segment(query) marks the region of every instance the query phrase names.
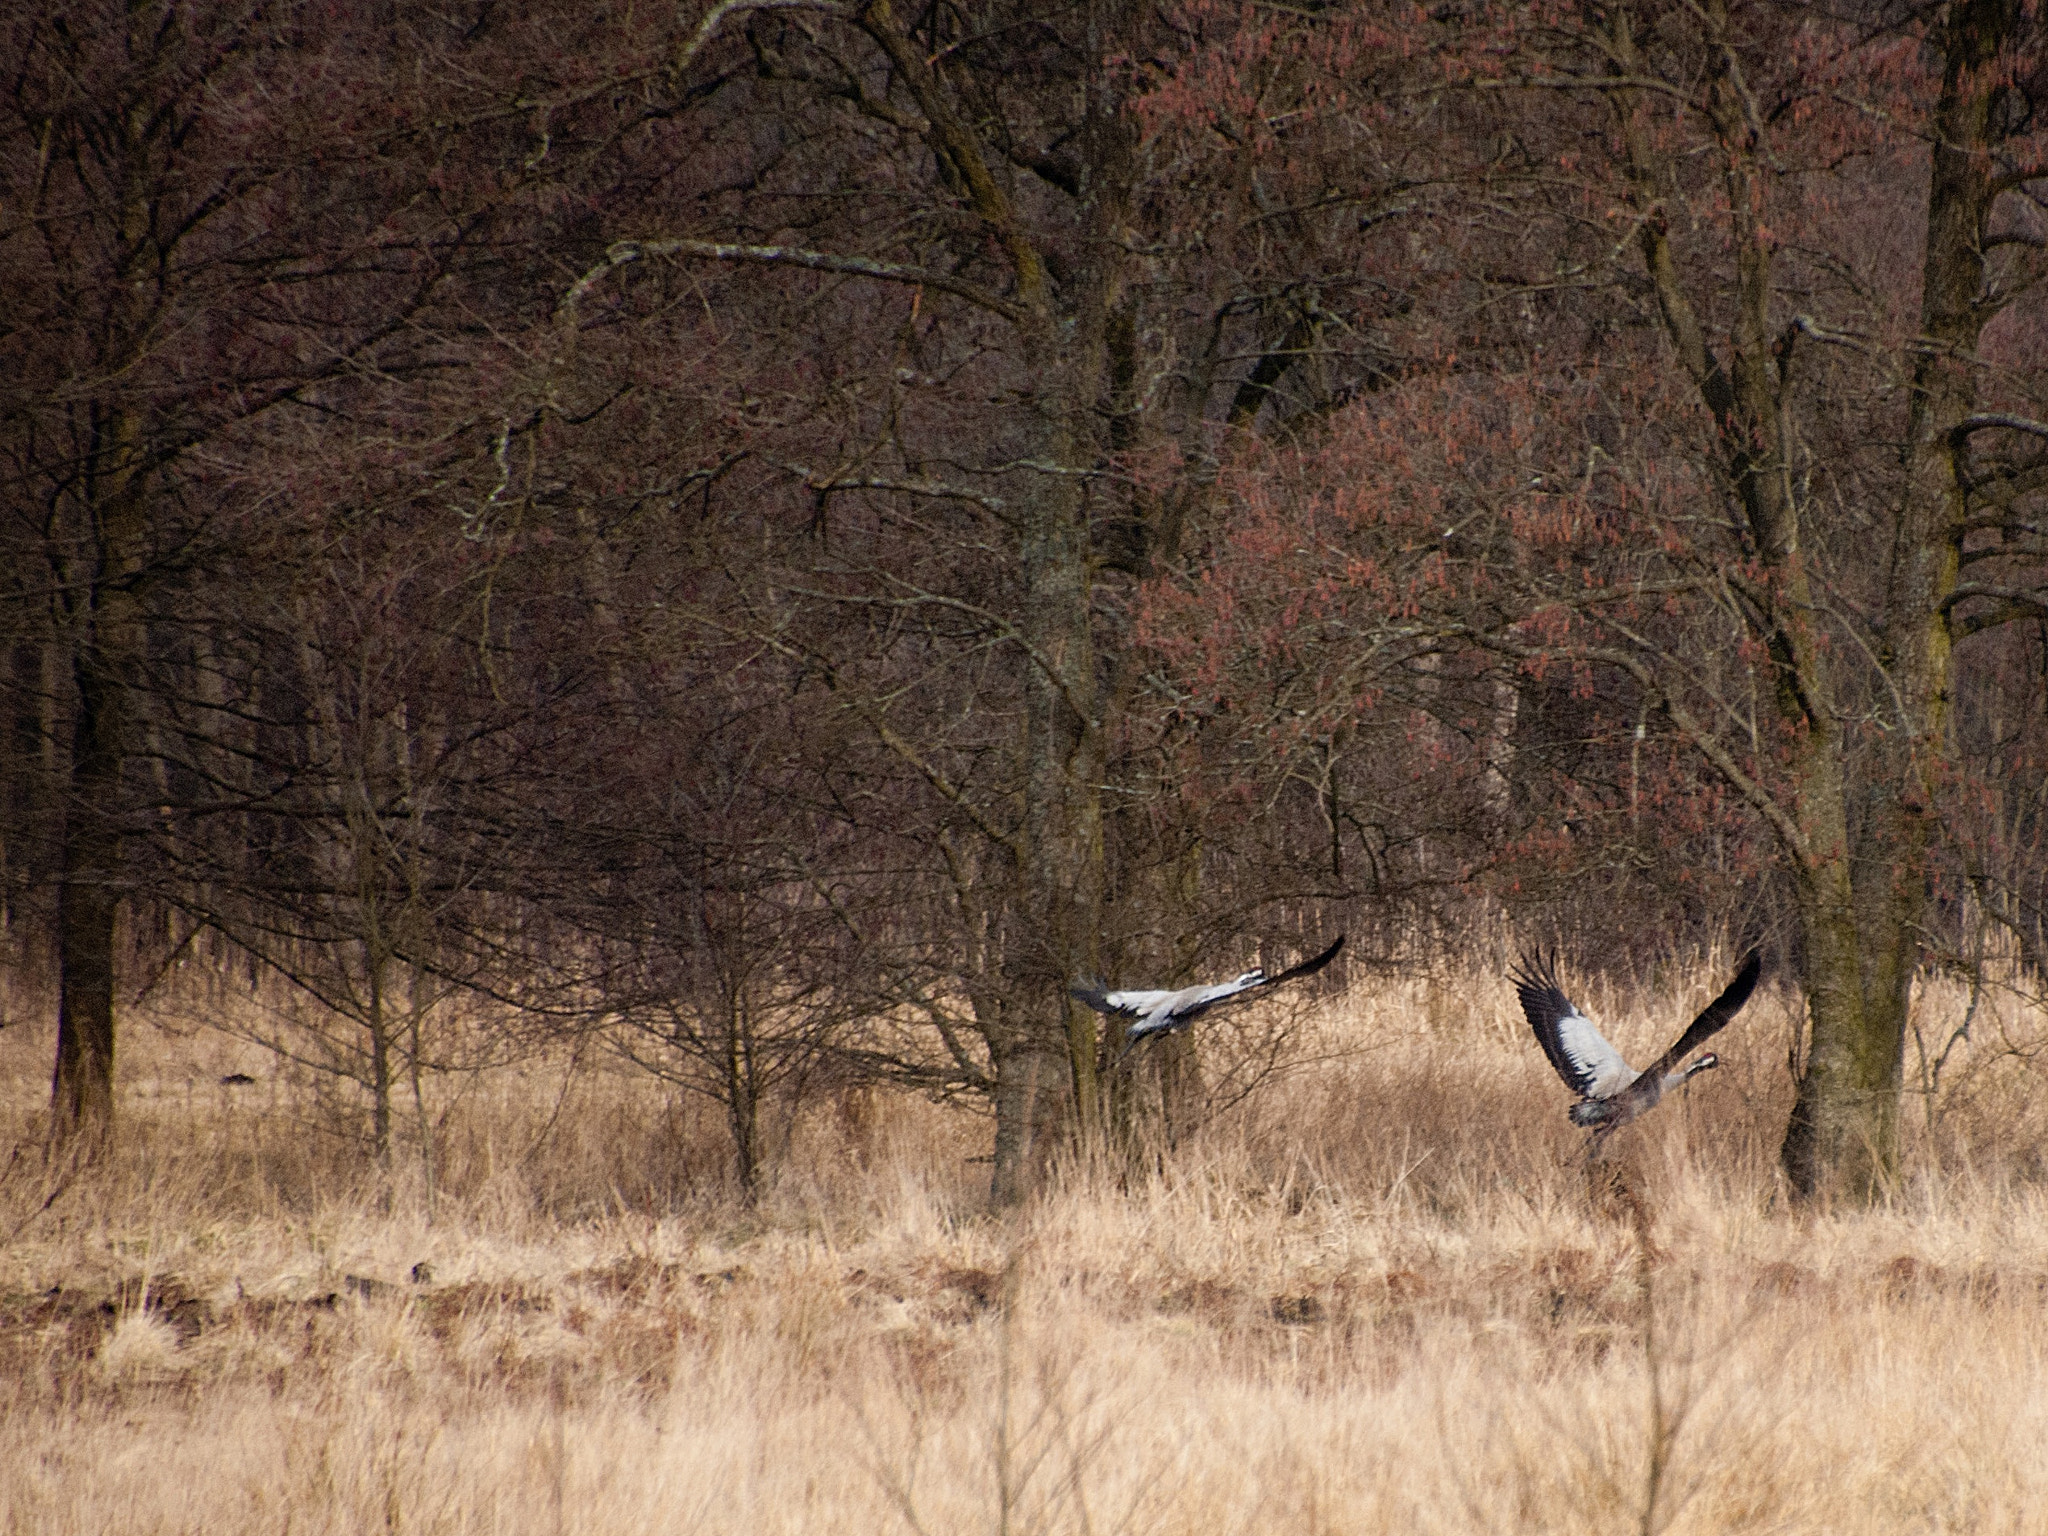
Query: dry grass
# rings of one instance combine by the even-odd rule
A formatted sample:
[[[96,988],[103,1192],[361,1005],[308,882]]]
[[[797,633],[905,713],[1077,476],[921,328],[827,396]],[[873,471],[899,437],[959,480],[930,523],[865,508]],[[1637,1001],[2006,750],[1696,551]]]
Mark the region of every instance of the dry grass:
[[[852,1094],[807,1117],[758,1206],[736,1204],[718,1176],[716,1131],[628,1076],[536,1066],[445,1089],[435,1219],[415,1171],[376,1181],[324,1130],[309,1091],[209,1036],[130,1031],[119,1151],[35,1217],[35,1176],[17,1166],[0,1217],[27,1223],[0,1254],[0,1500],[9,1532],[1159,1532],[2018,1532],[2048,1529],[2048,1214],[2042,1110],[2028,1057],[1988,1047],[2038,1039],[2041,1022],[2000,1003],[1927,1117],[1914,1105],[1910,1179],[1880,1212],[1789,1213],[1771,1163],[1786,1100],[1787,1001],[1760,998],[1721,1048],[1729,1066],[1631,1133],[1626,1176],[1651,1218],[1647,1242],[1588,1188],[1556,1088],[1497,981],[1454,978],[1354,993],[1315,1022],[1319,1043],[1352,1052],[1278,1085],[1134,1176],[1070,1168],[1031,1209],[1001,1220],[983,1211],[985,1123],[918,1104]],[[1632,1050],[1653,1043],[1718,983],[1711,973],[1671,994],[1588,995]],[[18,1027],[0,1036],[7,1138],[33,1134],[49,1043]],[[1934,989],[1925,1016],[1959,1016],[1963,999]]]

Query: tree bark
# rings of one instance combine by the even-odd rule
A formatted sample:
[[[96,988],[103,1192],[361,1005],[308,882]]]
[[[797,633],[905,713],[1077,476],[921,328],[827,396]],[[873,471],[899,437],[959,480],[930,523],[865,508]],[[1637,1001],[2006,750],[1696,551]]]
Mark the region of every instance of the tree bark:
[[[1057,1057],[1026,1033],[999,1043],[991,1052],[995,1078],[994,1108],[996,1116],[991,1193],[992,1203],[1000,1208],[1022,1203],[1035,1186],[1045,1147],[1042,1131],[1046,1101],[1056,1092]]]
[[[1090,594],[1092,582],[1086,509],[1077,474],[1050,476],[1031,505],[1019,552],[1024,578],[1024,635],[1032,653],[1025,692],[1026,797],[1022,877],[1028,934],[1019,983],[1056,1008],[1071,1079],[1075,1132],[1086,1144],[1102,1130],[1096,1018],[1066,995],[1072,977],[1094,970],[1102,887],[1103,837],[1100,789],[1106,770],[1102,726],[1097,718]],[[1076,403],[1058,398],[1039,405],[1049,416],[1046,446],[1053,464],[1072,465],[1080,457],[1070,423]]]
[[[363,944],[368,984],[366,1019],[369,1035],[374,1157],[380,1169],[389,1170],[391,1152],[392,1106],[392,1075],[390,1053],[390,1031],[386,1003],[386,985],[389,958],[373,915]]]

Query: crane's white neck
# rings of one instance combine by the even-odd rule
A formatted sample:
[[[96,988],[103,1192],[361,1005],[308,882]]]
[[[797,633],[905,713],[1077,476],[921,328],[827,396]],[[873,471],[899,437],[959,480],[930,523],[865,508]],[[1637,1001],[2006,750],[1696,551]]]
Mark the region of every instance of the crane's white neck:
[[[1667,1078],[1667,1087],[1682,1084],[1698,1074],[1719,1067],[1720,1061],[1716,1054],[1709,1052],[1694,1061],[1680,1071]]]

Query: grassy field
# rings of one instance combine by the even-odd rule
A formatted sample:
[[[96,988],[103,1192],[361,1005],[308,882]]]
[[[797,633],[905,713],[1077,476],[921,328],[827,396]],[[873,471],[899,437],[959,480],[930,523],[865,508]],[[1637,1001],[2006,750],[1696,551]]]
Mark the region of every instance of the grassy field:
[[[1789,1090],[1792,999],[1765,991],[1719,1044],[1726,1066],[1618,1141],[1628,1201],[1590,1186],[1553,1080],[1497,977],[1452,976],[1391,986],[1364,979],[1305,1023],[1304,1043],[1327,1057],[1211,1123],[1138,1176],[1070,1167],[1025,1211],[986,1213],[986,1121],[860,1090],[808,1112],[757,1205],[738,1203],[722,1178],[716,1121],[597,1061],[539,1063],[439,1087],[440,1163],[433,1202],[408,1158],[382,1182],[327,1130],[312,1089],[220,1036],[129,1025],[117,1150],[51,1204],[32,1156],[8,1170],[0,1280],[0,1522],[9,1533],[210,1532],[1258,1533],[1381,1532],[2036,1532],[2048,1529],[2048,1129],[2033,1051],[2046,1030],[2020,1006],[1987,1000],[1933,1100],[1909,1099],[1909,1174],[1886,1209],[1841,1214],[1787,1209],[1773,1167]],[[1718,960],[1680,984],[1585,991],[1631,1052],[1647,1055],[1724,980]],[[0,1033],[6,1145],[34,1136],[47,1086],[48,1036],[21,1024]],[[1922,1026],[1938,1048],[1966,1000],[1937,986],[1921,998]]]

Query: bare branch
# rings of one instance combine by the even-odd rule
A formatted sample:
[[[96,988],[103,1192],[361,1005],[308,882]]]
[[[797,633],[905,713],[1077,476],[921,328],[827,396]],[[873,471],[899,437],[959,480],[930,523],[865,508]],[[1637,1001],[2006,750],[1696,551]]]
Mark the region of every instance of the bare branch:
[[[721,24],[733,15],[758,11],[797,9],[815,10],[842,19],[851,19],[843,8],[826,0],[718,0],[678,49],[671,65],[671,72],[679,78]]]
[[[856,700],[851,705],[884,745],[927,780],[940,795],[969,819],[990,842],[1004,849],[1012,858],[1022,860],[1023,848],[1016,835],[997,828],[949,777],[890,725],[870,700]]]
[[[2001,587],[1977,583],[1962,583],[1955,587],[1941,602],[1940,611],[1947,612],[1962,603],[1977,598],[1995,599],[2002,602],[2026,604],[2048,612],[2048,589],[2037,588],[2033,589]]]
[[[1971,435],[1978,431],[1994,428],[2002,428],[2030,434],[2048,439],[2048,423],[2005,413],[1981,413],[1970,416],[1949,430],[1951,441],[1959,446]]]
[[[1002,498],[967,488],[925,478],[901,479],[880,476],[846,477],[828,474],[822,476],[800,464],[768,460],[776,466],[802,478],[808,489],[818,492],[861,489],[889,491],[944,500],[956,500],[970,502],[994,514],[1002,514],[1007,507]]]
[[[957,612],[986,622],[1005,640],[1017,645],[1057,689],[1078,718],[1094,723],[1092,714],[1084,708],[1053,660],[1032,644],[1016,624],[985,607],[949,595],[931,592],[884,571],[874,573],[897,588],[900,595],[841,594],[788,585],[783,589],[795,595],[848,606],[895,609],[935,607]]]
[[[937,270],[788,246],[732,244],[681,238],[648,241],[620,240],[607,250],[604,260],[585,273],[566,293],[557,312],[557,325],[568,323],[591,289],[614,269],[649,257],[693,257],[727,262],[790,266],[948,292],[1013,323],[1021,323],[1029,316],[1025,307],[977,284]]]

